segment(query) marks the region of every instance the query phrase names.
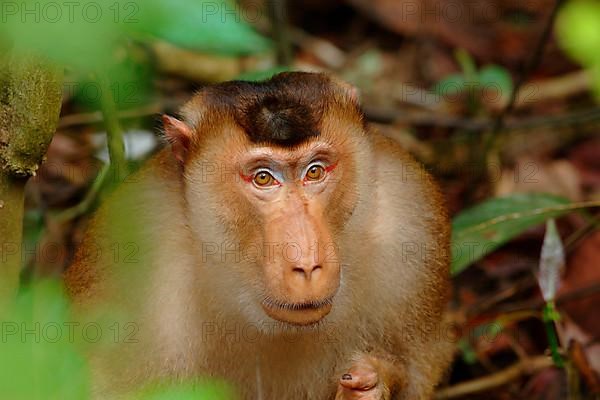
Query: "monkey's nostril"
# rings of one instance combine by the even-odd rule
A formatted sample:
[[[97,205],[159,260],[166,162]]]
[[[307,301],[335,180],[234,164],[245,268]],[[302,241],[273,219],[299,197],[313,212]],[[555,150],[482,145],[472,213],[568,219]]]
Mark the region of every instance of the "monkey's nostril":
[[[309,280],[311,279],[311,271],[309,268],[295,267],[291,270],[296,274],[302,277],[302,279]]]
[[[312,274],[316,272],[317,271],[322,269],[322,265],[313,265],[315,266],[305,267],[296,267],[292,268],[292,272],[296,273],[297,274],[301,274],[305,279],[309,280],[312,278]]]

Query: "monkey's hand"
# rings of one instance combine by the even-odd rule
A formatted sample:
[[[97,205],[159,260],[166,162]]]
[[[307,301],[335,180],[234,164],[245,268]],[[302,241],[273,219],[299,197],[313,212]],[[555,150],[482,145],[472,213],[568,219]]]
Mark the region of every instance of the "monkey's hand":
[[[395,390],[400,387],[402,383],[400,370],[397,365],[390,360],[371,355],[363,354],[356,358],[349,369],[342,376],[339,381],[335,400],[391,400]]]

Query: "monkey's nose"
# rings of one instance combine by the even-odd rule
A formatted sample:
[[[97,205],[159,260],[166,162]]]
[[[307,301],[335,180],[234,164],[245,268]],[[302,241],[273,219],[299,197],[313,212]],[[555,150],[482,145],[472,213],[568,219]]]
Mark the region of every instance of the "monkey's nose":
[[[305,279],[309,281],[322,270],[322,266],[320,265],[309,265],[303,266],[299,265],[295,265],[292,269],[292,271],[294,274],[302,276]]]

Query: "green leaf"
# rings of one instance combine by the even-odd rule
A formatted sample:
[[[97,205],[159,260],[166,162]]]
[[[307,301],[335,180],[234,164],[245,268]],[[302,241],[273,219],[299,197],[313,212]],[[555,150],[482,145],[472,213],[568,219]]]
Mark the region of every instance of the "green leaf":
[[[364,53],[358,58],[356,62],[356,66],[362,75],[365,75],[370,77],[376,74],[381,71],[383,64],[383,60],[382,55],[379,51],[372,49]]]
[[[600,62],[597,64],[592,66],[588,69],[588,73],[591,75],[592,81],[592,89],[595,96],[596,102],[600,102]]]
[[[600,10],[600,3],[596,1],[586,0],[574,0],[565,4],[558,16],[557,21],[557,39],[562,48],[575,60],[584,66],[588,71],[592,79],[592,89],[597,101],[600,101],[600,50]]]
[[[499,91],[502,97],[508,98],[511,94],[513,90],[513,82],[510,73],[503,67],[496,65],[487,65],[479,71],[479,84],[483,90],[490,90]]]
[[[477,68],[475,62],[471,56],[466,50],[462,48],[458,48],[455,52],[455,57],[461,68],[462,74],[468,81],[472,81],[476,80],[477,72]]]
[[[557,20],[558,39],[563,48],[575,59],[582,64],[586,66],[591,66],[600,63],[600,2],[589,0],[576,0],[571,1],[564,5],[559,14]]]
[[[464,91],[466,87],[466,81],[465,77],[461,74],[451,74],[446,77],[438,82],[432,89],[435,94],[443,96],[451,96],[455,95]]]
[[[36,281],[22,289],[9,310],[2,310],[0,344],[0,384],[2,399],[14,399],[43,400],[47,399],[78,400],[91,398],[91,376],[87,361],[82,352],[82,345],[90,346],[93,342],[86,341],[86,328],[89,324],[73,321],[69,309],[69,304],[60,282],[53,280]],[[211,379],[190,383],[179,383],[167,386],[149,387],[127,398],[149,400],[191,399],[200,400],[226,400],[235,399],[232,388],[223,382]],[[110,317],[113,321],[94,320],[95,332],[111,332],[111,327],[101,328],[106,323],[114,324],[113,318],[118,312]],[[110,341],[113,334],[106,334],[102,339]]]
[[[260,81],[268,79],[277,74],[282,72],[291,71],[289,68],[279,66],[263,70],[251,71],[243,73],[236,77],[236,80],[249,81]]]
[[[230,400],[235,398],[230,387],[223,383],[217,382],[205,383],[181,383],[177,385],[153,388],[147,388],[134,395],[131,399],[142,400],[170,400],[174,399],[181,400]]]
[[[557,217],[575,209],[598,205],[593,202],[571,204],[567,199],[545,194],[535,194],[516,194],[506,197],[494,198],[464,211],[455,217],[452,224],[452,257],[451,272],[455,275],[461,272],[467,267],[531,227],[543,223],[547,218]]]
[[[25,247],[25,249],[34,249],[41,238],[44,231],[44,220],[43,215],[41,211],[37,209],[27,211],[24,216],[23,227],[23,244]]]
[[[475,350],[467,340],[463,338],[459,340],[458,344],[458,348],[460,349],[462,356],[464,362],[469,365],[474,365],[478,361],[477,354]]]
[[[142,24],[133,24],[128,27],[132,30],[147,33],[165,40],[181,47],[215,54],[234,55],[240,55],[264,52],[271,49],[271,42],[256,32],[248,23],[259,18],[267,18],[264,14],[253,10],[247,12],[240,8],[234,1],[226,0],[147,0],[143,2],[139,1],[139,18]]]
[[[52,399],[76,400],[90,398],[89,375],[85,358],[78,352],[74,344],[75,340],[74,328],[68,316],[68,305],[59,283],[54,281],[42,281],[34,284],[21,292],[7,315],[2,315],[2,339],[0,343],[0,384],[3,399],[29,399],[33,400]]]
[[[85,73],[109,69],[117,57],[123,57],[116,50],[131,37],[157,37],[183,47],[195,50],[232,55],[239,55],[266,51],[270,49],[270,41],[254,31],[246,20],[264,18],[260,13],[241,15],[241,9],[232,0],[86,0],[62,3],[51,0],[39,0],[35,2],[6,2],[0,11],[2,22],[0,26],[0,36],[8,39],[15,51],[26,53],[33,52],[43,55],[55,62]]]
[[[79,70],[88,72],[98,68],[102,69],[110,65],[112,58],[112,53],[121,35],[120,22],[115,20],[111,12],[112,3],[119,4],[113,0],[83,0],[79,2],[61,3],[50,0],[39,0],[34,2],[7,2],[2,8],[2,24],[0,24],[0,34],[7,37],[12,44],[15,51],[25,53],[32,52],[46,56],[53,61]]]

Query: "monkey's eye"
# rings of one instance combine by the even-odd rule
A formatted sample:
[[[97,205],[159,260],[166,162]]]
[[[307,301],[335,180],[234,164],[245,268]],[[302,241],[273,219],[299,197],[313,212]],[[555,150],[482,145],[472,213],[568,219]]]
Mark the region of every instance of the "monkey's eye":
[[[309,181],[318,181],[324,178],[326,172],[324,167],[320,165],[316,164],[314,165],[313,165],[307,170],[305,179]]]
[[[277,181],[269,172],[265,171],[260,171],[254,176],[253,180],[254,184],[259,187],[267,187],[275,185],[278,183]]]

